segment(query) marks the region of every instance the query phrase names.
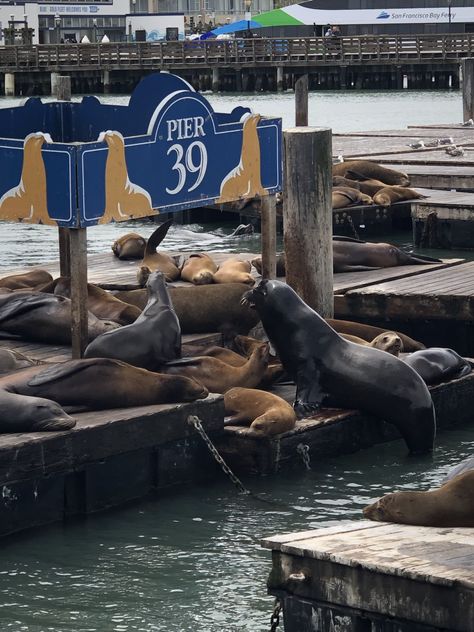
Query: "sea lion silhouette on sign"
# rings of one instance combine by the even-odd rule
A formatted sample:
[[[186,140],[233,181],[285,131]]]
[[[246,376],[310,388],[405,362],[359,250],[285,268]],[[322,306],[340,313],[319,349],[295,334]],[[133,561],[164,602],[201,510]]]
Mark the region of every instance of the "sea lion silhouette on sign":
[[[51,135],[40,132],[35,132],[26,136],[24,142],[22,171],[18,185],[7,191],[0,199],[0,219],[16,221],[23,221],[42,224],[56,225],[58,223],[49,217],[47,205],[47,193],[46,172],[41,150],[44,143],[52,143]]]
[[[268,195],[268,191],[264,188],[261,182],[261,166],[260,145],[258,135],[257,126],[261,117],[257,114],[247,114],[243,124],[243,130],[242,147],[240,160],[238,165],[228,173],[221,183],[220,197],[216,201],[216,203],[223,203],[232,201],[242,198],[252,198],[258,196]]]
[[[152,208],[152,202],[149,193],[143,188],[133,183],[129,180],[125,154],[124,138],[120,132],[108,130],[99,135],[98,142],[106,142],[108,149],[105,171],[105,212],[97,223],[104,224],[114,221],[121,221],[159,213]]]

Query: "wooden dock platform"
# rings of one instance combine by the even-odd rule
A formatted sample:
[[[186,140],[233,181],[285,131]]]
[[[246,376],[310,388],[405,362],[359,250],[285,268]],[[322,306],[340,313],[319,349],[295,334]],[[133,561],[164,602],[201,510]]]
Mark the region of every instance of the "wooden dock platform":
[[[316,530],[272,536],[263,540],[262,546],[272,550],[272,568],[268,582],[269,593],[279,597],[283,606],[285,632],[368,632],[474,632],[474,528],[451,528],[417,527],[361,520]]]

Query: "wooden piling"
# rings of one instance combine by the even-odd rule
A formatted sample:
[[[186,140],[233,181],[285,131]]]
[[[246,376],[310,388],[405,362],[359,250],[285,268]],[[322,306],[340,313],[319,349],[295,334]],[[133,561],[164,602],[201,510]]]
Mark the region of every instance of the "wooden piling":
[[[305,74],[298,78],[295,84],[295,124],[297,127],[304,126],[308,126],[308,74]]]
[[[286,280],[300,296],[303,300],[325,318],[333,316],[332,204],[331,199],[332,171],[332,136],[330,128],[317,128],[300,127],[283,131],[284,151],[284,199],[283,210],[284,242],[286,261]]]
[[[69,229],[70,251],[71,310],[71,320],[72,358],[81,358],[88,343],[88,318],[87,299],[88,295],[87,288],[87,237],[86,228]]]
[[[261,198],[261,241],[262,263],[262,277],[268,279],[276,279],[276,195],[271,195]]]
[[[462,87],[463,109],[463,121],[467,121],[470,119],[474,119],[474,58],[466,58],[462,60]]]
[[[56,96],[58,100],[71,101],[71,77],[66,75],[59,75],[56,80]]]

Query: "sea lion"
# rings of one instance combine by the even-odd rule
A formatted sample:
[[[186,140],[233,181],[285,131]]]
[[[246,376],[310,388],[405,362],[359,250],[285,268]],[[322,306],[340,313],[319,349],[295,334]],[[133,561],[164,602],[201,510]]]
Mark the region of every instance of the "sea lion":
[[[39,431],[61,431],[71,429],[76,423],[75,419],[67,414],[57,402],[43,398],[20,395],[0,388],[0,433],[34,432]]]
[[[4,193],[0,200],[0,219],[52,225],[57,225],[56,221],[49,217],[47,203],[47,190],[46,171],[42,154],[42,147],[45,142],[49,143],[53,142],[49,134],[38,132],[27,134],[24,140],[22,171],[18,185]]]
[[[95,285],[87,283],[87,290],[88,294],[87,303],[87,309],[99,319],[115,322],[121,325],[127,325],[133,323],[141,315],[141,310],[136,307],[122,301],[105,290]],[[55,280],[53,294],[70,298],[70,279],[67,277],[60,277]]]
[[[296,421],[296,415],[291,405],[277,395],[260,390],[238,387],[234,387],[226,392],[224,396],[225,415],[230,418],[225,420],[225,425],[250,425],[250,430],[260,436],[271,436],[284,433],[294,428]]]
[[[276,273],[278,277],[284,277],[286,273],[285,266],[285,257],[284,252],[276,255]],[[252,258],[251,263],[255,268],[260,276],[262,273],[262,257],[257,257],[253,259]]]
[[[52,275],[45,270],[39,269],[34,269],[26,273],[6,276],[0,279],[0,287],[15,290],[15,289],[34,288],[42,284],[45,284],[52,281],[53,279]]]
[[[203,350],[201,353],[202,356],[206,356],[216,358],[228,365],[233,366],[241,366],[246,363],[246,357],[243,356],[230,349],[218,346],[212,346]]]
[[[169,255],[165,253],[160,253],[156,252],[156,248],[164,240],[173,220],[167,220],[160,225],[152,234],[148,239],[146,244],[145,251],[141,265],[137,274],[138,281],[141,286],[145,285],[150,273],[157,270],[164,273],[168,283],[177,280],[180,275],[180,271],[173,258]]]
[[[18,290],[19,291],[0,294],[0,332],[5,332],[19,336],[27,340],[57,344],[71,344],[71,302],[68,298],[36,291]],[[117,323],[99,319],[88,311],[88,338],[90,342],[102,334],[118,327]]]
[[[339,187],[333,187],[332,192],[332,208],[337,209],[344,208],[351,205],[361,204],[365,204],[369,205],[373,204],[372,198],[359,190],[349,187],[337,186]]]
[[[89,358],[93,357],[112,358],[124,361],[134,366],[152,370],[156,370],[168,361],[180,357],[181,353],[181,332],[179,322],[167,291],[164,274],[160,272],[153,272],[147,281],[148,299],[146,306],[135,322],[100,336],[87,346],[84,357]]]
[[[368,180],[373,179],[381,181],[389,185],[396,185],[404,187],[409,186],[410,182],[409,178],[406,173],[384,167],[377,163],[367,160],[357,160],[346,161],[333,165],[332,172],[334,176],[341,176],[359,180]]]
[[[369,344],[371,347],[382,350],[395,356],[398,357],[403,350],[403,342],[399,334],[395,332],[391,331],[387,331],[381,334],[380,334],[373,339]]]
[[[0,373],[8,373],[32,366],[44,364],[44,362],[30,358],[15,350],[3,348],[0,348]]]
[[[386,333],[387,330],[382,328],[351,321],[335,319],[326,319],[326,321],[338,334],[346,334],[358,337],[370,343],[378,336]],[[404,351],[415,351],[426,348],[423,344],[398,331],[394,331],[402,340]]]
[[[108,147],[105,169],[105,210],[97,224],[104,224],[114,221],[120,221],[157,214],[157,210],[153,210],[151,197],[146,190],[129,180],[128,172],[125,154],[125,142],[121,132],[108,130],[99,134],[98,142],[105,142]]]
[[[427,385],[437,384],[462,377],[471,373],[472,367],[468,360],[463,358],[452,349],[433,347],[403,355],[400,359],[415,370],[423,379]]]
[[[427,386],[413,369],[393,356],[377,349],[362,346],[346,341],[318,314],[305,304],[292,288],[282,282],[274,280],[262,280],[258,286],[245,294],[243,300],[256,309],[271,343],[276,350],[285,370],[296,383],[297,390],[294,406],[298,414],[310,414],[329,404],[344,408],[357,409],[394,424],[404,439],[410,451],[416,453],[432,452],[436,428],[434,407]]]
[[[200,286],[178,287],[169,287],[168,291],[181,326],[182,334],[198,333],[221,332],[227,339],[240,333],[247,334],[258,322],[258,315],[247,307],[240,304],[241,297],[248,288],[245,284],[233,283],[229,284],[215,284]],[[133,304],[142,309],[146,301],[146,289],[129,291],[115,292],[114,295],[124,301]]]
[[[5,391],[27,396],[42,397],[53,400],[63,406],[83,410],[95,410],[167,403],[192,401],[206,397],[208,393],[202,384],[185,377],[165,375],[138,368],[117,360],[105,358],[91,358],[82,360],[74,360],[46,367],[42,366],[32,367],[7,376],[0,377],[0,396]]]
[[[253,225],[249,223],[250,224],[239,224],[235,230],[227,236],[230,238],[243,235],[250,235],[254,234],[254,229]]]
[[[333,176],[332,183],[334,187],[348,187],[360,190],[363,193],[371,197],[373,197],[375,193],[381,189],[385,188],[387,184],[378,180],[371,179],[371,180],[360,181],[351,179],[346,177],[338,176]]]
[[[219,267],[207,253],[191,254],[188,259],[183,264],[180,271],[181,280],[190,282],[196,285],[200,285],[209,284],[214,282],[214,274]]]
[[[403,187],[394,186],[390,186],[379,190],[373,197],[374,204],[384,207],[388,207],[397,202],[418,199],[424,199],[428,197],[412,189]]]
[[[468,471],[474,470],[474,456],[471,456],[460,463],[451,469],[441,483],[445,484],[444,483],[458,475]]]
[[[374,503],[364,508],[363,513],[365,517],[375,521],[381,521],[422,526],[443,527],[474,527],[474,471],[470,470],[457,475],[437,489],[423,492],[417,491],[394,492],[384,496]]]
[[[255,281],[254,277],[250,274],[252,262],[232,258],[224,261],[214,275],[214,283],[243,283],[249,285],[253,285]]]
[[[201,356],[190,358],[185,358],[168,363],[162,369],[165,373],[173,375],[183,375],[194,379],[200,382],[211,392],[224,393],[232,387],[239,386],[250,388],[256,387],[261,381],[268,365],[269,352],[268,345],[255,349],[250,358],[242,366],[231,366],[214,357]]]
[[[144,259],[143,258],[145,252],[146,242],[145,238],[138,234],[132,232],[121,236],[112,244],[111,249],[116,257],[122,260]]]

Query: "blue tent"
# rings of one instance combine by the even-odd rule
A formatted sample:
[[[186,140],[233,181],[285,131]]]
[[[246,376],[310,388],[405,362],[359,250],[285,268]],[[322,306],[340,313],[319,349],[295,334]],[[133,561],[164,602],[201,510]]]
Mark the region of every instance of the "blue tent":
[[[248,21],[246,20],[241,20],[236,22],[225,25],[217,28],[211,31],[214,35],[227,34],[233,33],[239,31],[244,31],[248,29],[248,28],[252,29],[257,28],[262,28],[261,24],[253,20]]]

